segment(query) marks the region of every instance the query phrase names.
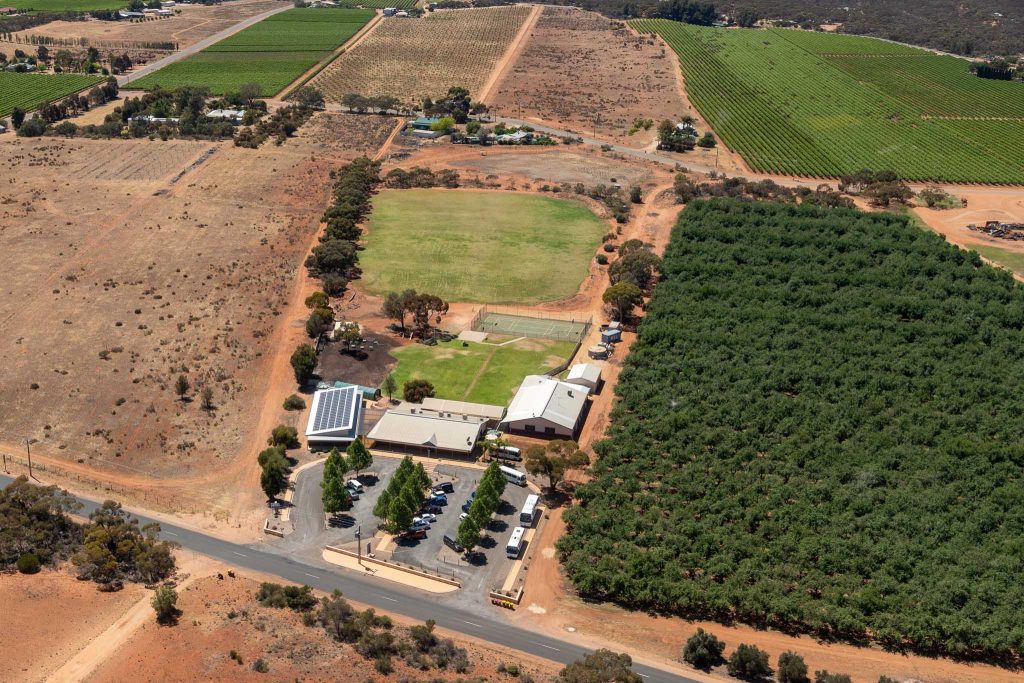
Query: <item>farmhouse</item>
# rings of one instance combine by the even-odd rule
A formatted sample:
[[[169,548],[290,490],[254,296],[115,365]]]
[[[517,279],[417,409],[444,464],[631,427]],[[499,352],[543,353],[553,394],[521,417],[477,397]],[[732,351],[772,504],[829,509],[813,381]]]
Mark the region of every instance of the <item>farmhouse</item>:
[[[435,117],[421,117],[414,120],[410,123],[412,136],[426,138],[434,139],[443,136],[445,132],[432,130],[432,126],[440,120]]]
[[[424,409],[444,413],[455,413],[478,417],[486,418],[489,427],[497,426],[505,414],[505,408],[501,406],[441,399],[429,397],[423,400],[422,405]]]
[[[310,447],[321,446],[346,445],[359,436],[363,413],[363,405],[362,392],[355,386],[318,390],[314,395],[313,402],[305,434]]]
[[[239,125],[242,121],[245,113],[244,110],[228,109],[216,109],[207,113],[206,116],[211,119],[226,120]]]
[[[501,424],[507,431],[550,436],[575,437],[582,424],[590,388],[561,381],[545,375],[530,375],[523,380]]]
[[[587,363],[579,363],[572,366],[565,380],[566,383],[579,385],[587,388],[592,392],[596,392],[601,382],[601,369],[598,365]]]
[[[418,404],[403,402],[398,406],[385,412],[367,436],[373,443],[373,447],[429,456],[445,455],[454,456],[468,456],[473,452],[488,422],[486,417],[453,412],[429,410]]]

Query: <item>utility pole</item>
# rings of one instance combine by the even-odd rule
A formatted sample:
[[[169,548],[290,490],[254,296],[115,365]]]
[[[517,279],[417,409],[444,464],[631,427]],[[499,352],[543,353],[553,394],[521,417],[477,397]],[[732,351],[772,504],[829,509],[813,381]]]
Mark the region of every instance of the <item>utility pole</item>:
[[[26,438],[25,441],[27,453],[28,461],[29,477],[34,479],[34,475],[32,470],[31,451],[30,447],[32,440],[31,438]]]
[[[356,538],[357,536],[357,564],[361,565],[361,525],[357,525]]]

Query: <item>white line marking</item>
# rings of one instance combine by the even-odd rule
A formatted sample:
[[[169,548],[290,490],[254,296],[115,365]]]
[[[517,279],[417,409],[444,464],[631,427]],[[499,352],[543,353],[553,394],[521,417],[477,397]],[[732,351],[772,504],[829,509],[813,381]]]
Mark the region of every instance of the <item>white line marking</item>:
[[[482,628],[481,625],[472,622],[466,621],[464,621],[464,623],[480,628]]]
[[[539,646],[556,651],[560,651],[559,649],[552,646],[540,643],[533,641],[529,641],[532,643]]]
[[[316,579],[320,579],[321,577],[309,573],[305,573],[305,575]]]
[[[164,533],[168,535],[177,536],[178,536],[178,534],[174,532],[168,531],[164,531],[161,533]]]
[[[242,557],[249,557],[246,555],[236,551],[231,551],[236,555]]]
[[[640,677],[645,678],[649,678],[649,676],[648,675],[637,672]]]
[[[399,602],[398,600],[393,598],[381,595],[379,597],[383,599],[388,600],[394,602]]]

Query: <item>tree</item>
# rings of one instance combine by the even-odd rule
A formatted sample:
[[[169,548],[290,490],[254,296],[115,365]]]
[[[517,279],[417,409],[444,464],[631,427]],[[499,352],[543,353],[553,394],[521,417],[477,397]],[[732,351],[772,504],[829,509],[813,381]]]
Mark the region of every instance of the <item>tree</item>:
[[[19,130],[24,123],[26,114],[24,110],[19,107],[14,107],[11,112],[11,123],[14,130]]]
[[[40,562],[39,557],[35,554],[30,552],[22,555],[16,560],[16,566],[19,572],[23,574],[34,574],[40,572]]]
[[[283,408],[288,411],[303,410],[306,406],[305,402],[301,397],[296,394],[291,394],[283,401]]]
[[[311,379],[315,370],[317,362],[317,357],[315,348],[308,344],[301,344],[293,353],[290,360],[296,380],[299,385],[303,385]]]
[[[386,489],[380,493],[380,494],[373,510],[374,516],[384,521],[386,521],[390,513],[390,507],[393,496],[391,492]]]
[[[268,499],[272,501],[286,489],[287,482],[286,477],[286,468],[282,466],[280,460],[273,458],[266,463],[262,470],[260,482],[263,492],[267,495]]]
[[[213,410],[214,406],[213,399],[214,394],[212,386],[207,385],[203,387],[201,394],[201,406],[204,410],[209,411]]]
[[[412,316],[414,328],[420,335],[425,337],[429,331],[430,325],[432,320],[439,323],[442,315],[448,312],[449,304],[439,297],[428,294],[413,294],[407,302],[407,309]]]
[[[742,8],[736,12],[735,19],[738,26],[746,28],[750,28],[754,27],[761,17],[758,14],[755,10],[748,8]]]
[[[292,449],[300,447],[301,444],[298,438],[296,427],[281,424],[273,428],[271,436],[268,439],[268,445],[275,446],[282,446],[286,449]]]
[[[174,588],[167,585],[161,585],[156,589],[151,602],[152,606],[156,613],[156,619],[159,624],[171,624],[175,623],[180,613],[176,606],[178,596]]]
[[[393,374],[389,373],[384,379],[381,386],[382,390],[387,394],[389,403],[393,403],[393,395],[397,388],[397,382]]]
[[[349,469],[355,470],[357,477],[360,471],[369,467],[373,462],[373,457],[362,441],[360,437],[358,437],[351,442],[347,449]]]
[[[403,396],[404,400],[412,403],[422,403],[423,399],[429,397],[433,397],[436,392],[432,383],[423,379],[414,379],[406,382],[403,388]]]
[[[180,399],[184,400],[185,396],[191,387],[188,378],[183,374],[178,376],[175,385],[175,392],[179,397]]]
[[[311,339],[315,339],[326,332],[331,329],[334,323],[334,312],[329,308],[318,308],[312,311],[305,325],[306,333]]]
[[[37,58],[39,62],[44,62],[48,61],[49,57],[49,50],[44,45],[40,45],[37,49]]]
[[[619,320],[624,320],[631,314],[633,309],[643,301],[643,295],[641,289],[634,284],[626,282],[620,282],[610,286],[604,293],[602,297],[603,301],[610,306],[616,311]]]
[[[722,662],[725,643],[712,634],[699,627],[695,634],[688,639],[682,651],[682,660],[695,668],[707,671]]]
[[[781,653],[778,659],[777,674],[779,683],[808,683],[808,669],[804,660],[801,656],[795,653],[789,651]]]
[[[53,486],[38,486],[30,483],[27,477],[22,475],[0,491],[0,570],[5,570],[19,563],[26,554],[34,555],[41,564],[50,564],[65,559],[82,543],[82,529],[70,519],[67,513],[74,512],[81,508],[80,504],[69,494]]]
[[[714,135],[708,130],[700,139],[696,144],[700,147],[705,148],[714,148],[716,145],[716,141]]]
[[[247,82],[239,86],[238,96],[247,105],[251,105],[261,96],[262,88],[259,83],[251,82]]]
[[[546,476],[549,481],[549,489],[554,490],[562,479],[567,470],[589,464],[589,457],[579,449],[575,441],[568,440],[556,440],[548,443],[547,447],[536,445],[530,447],[527,451],[524,460],[524,466],[529,473],[535,476]]]
[[[454,129],[456,121],[452,116],[445,116],[431,124],[431,130],[436,132],[449,133]]]
[[[389,512],[388,528],[391,533],[398,533],[404,531],[412,524],[412,520],[415,513],[416,507],[410,506],[406,499],[400,496],[391,501]]]
[[[632,661],[629,655],[624,653],[618,654],[603,648],[589,654],[567,666],[560,672],[557,681],[561,683],[642,683],[641,677],[631,670]]]
[[[71,558],[77,567],[80,578],[103,584],[109,584],[124,579],[148,583],[152,583],[165,579],[173,572],[175,565],[171,544],[157,539],[160,528],[157,523],[150,523],[142,526],[123,509],[120,503],[108,500],[90,514],[90,521],[85,527],[82,549]]]
[[[348,465],[337,448],[332,448],[325,463],[323,477],[321,482],[322,492],[322,501],[325,512],[330,513],[342,512],[349,509],[351,497],[345,484],[344,474],[348,469]]]
[[[768,654],[756,646],[745,644],[740,644],[730,657],[727,664],[727,670],[729,675],[748,680],[758,680],[771,676],[772,672],[769,662]]]
[[[409,311],[409,301],[417,295],[414,289],[407,289],[402,292],[391,292],[387,294],[382,304],[382,314],[386,317],[396,321],[403,330],[405,327],[405,319]]]
[[[304,301],[305,306],[309,309],[312,310],[328,307],[330,302],[327,294],[322,291],[316,291],[308,296]]]
[[[635,204],[639,204],[643,203],[642,190],[640,186],[635,185],[630,188],[630,201]]]
[[[456,537],[457,542],[468,552],[478,545],[480,537],[480,525],[471,513],[460,522]]]
[[[852,679],[849,675],[843,674],[830,673],[826,670],[815,671],[815,676],[814,683],[852,683]]]
[[[303,86],[296,90],[291,96],[298,106],[308,109],[315,110],[322,110],[325,106],[325,99],[323,93],[317,88],[310,86]]]

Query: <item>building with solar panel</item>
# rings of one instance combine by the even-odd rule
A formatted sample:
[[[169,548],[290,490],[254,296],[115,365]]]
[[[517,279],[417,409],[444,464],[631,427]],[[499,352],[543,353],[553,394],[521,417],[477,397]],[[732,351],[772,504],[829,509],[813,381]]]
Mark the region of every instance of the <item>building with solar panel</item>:
[[[360,435],[363,413],[363,394],[358,386],[350,385],[345,387],[324,389],[315,392],[305,435],[310,448],[336,446],[345,447]]]

